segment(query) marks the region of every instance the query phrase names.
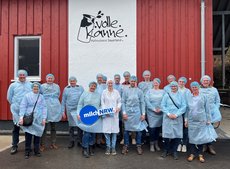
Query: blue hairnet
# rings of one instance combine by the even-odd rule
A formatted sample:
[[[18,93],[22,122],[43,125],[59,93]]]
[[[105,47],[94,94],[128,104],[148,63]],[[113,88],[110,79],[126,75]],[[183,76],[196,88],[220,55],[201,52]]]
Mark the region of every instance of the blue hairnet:
[[[123,74],[123,77],[128,76],[130,76],[130,73],[127,71],[126,70]]]
[[[133,75],[130,77],[130,81],[136,81],[137,83],[137,77]]]
[[[46,80],[48,77],[52,77],[54,80],[54,75],[52,74],[47,74],[46,76]]]
[[[69,81],[73,80],[77,81],[76,77],[74,76],[70,76],[69,79]]]
[[[211,80],[210,76],[206,75],[202,76],[202,78],[200,80],[201,84],[204,79],[208,79],[210,82]]]
[[[94,81],[93,81],[89,83],[89,87],[93,84],[95,84],[97,88],[97,83]]]
[[[169,75],[167,78],[167,80],[172,77],[173,77],[175,82],[176,78],[174,75],[173,75]]]
[[[38,86],[39,90],[41,86],[41,84],[37,82],[33,82],[31,85],[32,89],[35,85]]]
[[[145,70],[142,75],[144,77],[146,75],[150,75],[151,77],[151,72],[149,70]]]
[[[197,81],[193,81],[190,85],[190,87],[198,87],[199,89],[200,85]]]
[[[179,80],[184,81],[185,85],[187,82],[187,78],[185,77],[181,77],[179,78],[178,82]]]
[[[178,83],[176,81],[172,81],[170,84],[170,87],[175,86],[179,87],[178,86]]]
[[[114,77],[114,78],[119,77],[120,79],[120,75],[119,74],[115,74]]]
[[[154,78],[153,82],[154,81],[157,81],[160,85],[161,81],[159,78]]]
[[[101,77],[103,78],[103,74],[99,73],[98,73],[96,77],[96,78]]]
[[[20,70],[18,70],[17,74],[19,77],[19,74],[24,74],[27,78],[28,75],[27,71],[22,69]]]
[[[107,81],[107,78],[104,74],[103,77],[102,77],[104,81]]]

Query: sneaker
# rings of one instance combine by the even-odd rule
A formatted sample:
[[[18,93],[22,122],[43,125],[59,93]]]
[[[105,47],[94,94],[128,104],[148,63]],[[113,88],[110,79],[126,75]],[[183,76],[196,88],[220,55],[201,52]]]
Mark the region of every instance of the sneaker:
[[[167,156],[167,151],[164,151],[161,156],[162,158],[166,158]]]
[[[121,146],[122,145],[124,144],[124,140],[123,138],[120,142]]]
[[[133,143],[131,144],[136,145],[136,141],[133,137],[132,142]]]
[[[128,152],[128,146],[124,145],[122,149],[122,154],[126,155]]]
[[[199,155],[198,158],[201,163],[204,163],[205,161],[203,155]]]
[[[178,160],[178,153],[176,152],[174,152],[173,155],[174,160]]]
[[[161,150],[159,146],[158,141],[155,141],[154,144],[156,151],[160,151]]]
[[[182,146],[183,145],[179,144],[177,150],[179,152],[181,152]]]
[[[115,149],[112,149],[111,153],[112,155],[116,155],[117,154]]]
[[[110,155],[110,148],[107,147],[106,150],[105,155]]]
[[[193,154],[189,154],[191,155],[186,159],[190,162],[193,161],[195,157]]]
[[[43,152],[45,151],[45,146],[43,145],[40,146],[40,151]]]
[[[151,142],[150,145],[150,152],[155,152],[154,144]]]
[[[68,147],[70,149],[74,147],[75,146],[75,142],[74,141],[70,141]]]
[[[37,157],[41,157],[41,153],[40,152],[36,152],[33,154]]]
[[[90,157],[89,154],[89,149],[85,148],[83,148],[82,154],[85,158],[89,158]]]
[[[17,147],[12,146],[14,147],[11,148],[10,154],[13,155],[17,153]]]
[[[214,149],[212,145],[208,145],[208,152],[212,155],[216,155],[216,151]]]
[[[187,149],[186,145],[183,145],[181,151],[182,152],[187,152]]]
[[[25,159],[29,159],[30,155],[30,153],[29,152],[25,152]]]
[[[143,153],[142,147],[139,145],[137,147],[137,151],[138,155],[142,155]]]
[[[55,144],[51,144],[50,147],[52,149],[58,149],[58,146]]]
[[[203,145],[203,150],[201,151],[206,152],[208,151],[208,149],[207,145]]]

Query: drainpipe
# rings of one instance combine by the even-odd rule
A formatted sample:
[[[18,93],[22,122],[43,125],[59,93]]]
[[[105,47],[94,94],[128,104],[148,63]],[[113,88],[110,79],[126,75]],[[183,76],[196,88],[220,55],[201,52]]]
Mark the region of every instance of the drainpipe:
[[[205,75],[205,0],[201,0],[201,76]]]

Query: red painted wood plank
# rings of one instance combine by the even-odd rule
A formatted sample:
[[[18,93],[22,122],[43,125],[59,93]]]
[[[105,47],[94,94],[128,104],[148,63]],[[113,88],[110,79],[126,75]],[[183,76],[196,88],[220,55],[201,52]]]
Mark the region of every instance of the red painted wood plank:
[[[12,34],[17,35],[18,29],[18,19],[17,21],[18,17],[17,19],[18,13],[18,7],[17,0],[11,0],[9,6],[9,27],[10,31],[9,29],[10,34]]]
[[[26,14],[27,16],[27,26],[26,24],[27,28],[27,35],[33,35],[34,33],[34,21],[36,21],[36,19],[34,17],[34,0],[27,0],[27,10],[26,8],[27,12]]]
[[[59,43],[58,43],[60,39],[59,38],[59,0],[51,0],[51,34],[51,73],[53,73],[54,74],[56,83],[59,83],[59,56],[60,58],[59,51]]]
[[[26,0],[19,0],[18,3],[18,35],[26,35],[26,31],[27,33],[26,29],[27,21],[26,23],[27,17],[26,13],[27,13],[26,7],[27,5]]]
[[[42,34],[42,23],[43,13],[42,9],[43,5],[43,1],[41,0],[34,0],[34,32],[37,36],[38,33],[38,35]],[[46,3],[45,0],[44,3]]]
[[[174,48],[173,51],[174,49],[174,54],[175,62],[174,67],[175,75],[176,77],[180,77],[182,75],[180,69],[181,65],[180,62],[181,58],[180,49],[181,46],[180,39],[181,34],[180,29],[181,28],[180,25],[180,20],[181,22],[180,15],[180,3],[179,1],[181,0],[175,0],[174,5],[174,22],[175,23],[174,26],[174,35],[173,33],[174,40],[173,44]]]
[[[142,30],[142,22],[141,7],[142,7],[141,4],[141,0],[137,0],[137,22],[136,20],[137,24],[136,26],[137,28],[137,43],[136,41],[137,50],[136,48],[137,52],[136,57],[138,58],[136,59],[137,65],[137,72],[136,72],[139,79],[141,76],[141,63],[142,59],[141,61],[142,50],[141,46],[142,42],[142,38],[141,34]]]
[[[0,37],[2,32],[2,30],[1,32],[2,28],[2,0],[0,0]]]

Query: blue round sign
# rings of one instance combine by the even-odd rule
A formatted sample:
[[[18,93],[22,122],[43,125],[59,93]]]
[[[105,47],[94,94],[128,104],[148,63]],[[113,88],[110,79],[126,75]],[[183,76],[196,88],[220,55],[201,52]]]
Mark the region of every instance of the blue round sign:
[[[99,118],[97,109],[94,106],[88,105],[84,107],[83,107],[80,112],[80,115],[79,113],[82,122],[86,125],[91,125],[95,123]]]

